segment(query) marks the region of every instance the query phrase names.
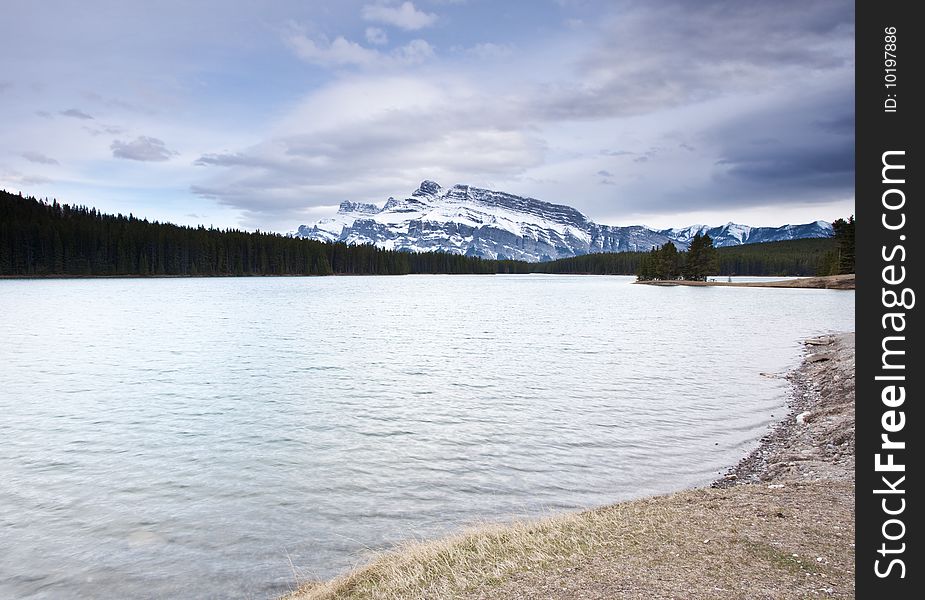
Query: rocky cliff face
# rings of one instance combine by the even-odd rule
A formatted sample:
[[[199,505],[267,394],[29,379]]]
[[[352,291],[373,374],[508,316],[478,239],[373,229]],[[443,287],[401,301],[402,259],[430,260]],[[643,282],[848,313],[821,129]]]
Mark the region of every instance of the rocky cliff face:
[[[708,233],[719,246],[831,235],[831,225],[823,221],[802,225],[787,225],[776,228],[754,228],[730,223],[722,227],[696,226],[679,229],[656,230],[643,226],[620,227],[596,224],[574,208],[501,192],[461,185],[445,188],[432,181],[424,181],[409,197],[399,200],[390,197],[382,208],[372,204],[343,202],[335,216],[298,228],[297,236],[325,241],[341,241],[350,244],[374,244],[382,248],[413,251],[441,251],[490,258],[518,259],[534,262],[598,252],[645,251],[670,241],[684,250],[695,233]]]

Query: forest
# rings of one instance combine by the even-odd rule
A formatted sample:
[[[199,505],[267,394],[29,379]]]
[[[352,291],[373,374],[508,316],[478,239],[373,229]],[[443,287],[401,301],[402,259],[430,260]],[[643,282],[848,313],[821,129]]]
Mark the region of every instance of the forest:
[[[0,276],[36,277],[49,276],[196,276],[464,274],[527,273],[637,275],[650,252],[590,254],[541,263],[485,259],[438,252],[418,253],[385,250],[369,245],[351,245],[300,239],[267,232],[182,226],[143,219],[133,216],[103,214],[94,208],[62,204],[0,191]],[[715,248],[715,263],[701,268],[696,277],[706,276],[705,267],[719,275],[809,275],[853,272],[854,217],[835,221],[836,237],[825,239],[808,239]],[[678,264],[683,266],[687,252],[677,252]]]
[[[449,273],[494,273],[498,271],[497,262],[445,253],[417,254],[383,250],[371,245],[348,246],[342,243],[327,243],[256,231],[179,226],[168,223],[151,222],[132,216],[102,214],[93,208],[48,202],[0,191],[0,276],[217,276],[370,274]]]

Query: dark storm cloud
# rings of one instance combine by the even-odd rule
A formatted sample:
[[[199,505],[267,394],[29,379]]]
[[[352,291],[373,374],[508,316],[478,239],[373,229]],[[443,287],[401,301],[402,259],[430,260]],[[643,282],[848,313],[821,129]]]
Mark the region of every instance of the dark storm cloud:
[[[848,108],[844,108],[845,112],[838,115],[817,120],[814,124],[824,131],[837,134],[852,135],[855,129],[855,116],[853,109],[848,113]]]
[[[696,186],[685,186],[684,191],[649,197],[650,208],[669,209],[685,201],[702,209],[728,210],[734,208],[754,206],[810,204],[852,198],[854,193],[854,129],[845,125],[853,121],[853,89],[848,84],[805,97],[791,98],[743,112],[701,133],[698,139],[716,156],[707,182]],[[826,119],[818,119],[816,115],[831,115]],[[645,208],[641,202],[637,209]]]
[[[813,73],[846,67],[853,62],[854,3],[841,0],[764,2],[754,1],[731,2],[720,0],[699,2],[629,2],[603,27],[602,41],[577,61],[576,70],[582,76],[577,82],[549,84],[531,98],[532,110],[548,119],[591,119],[612,116],[645,114],[661,108],[679,106],[745,90],[757,91],[792,78],[795,83]]]
[[[76,108],[73,108],[58,112],[60,115],[83,120],[90,120],[94,118],[94,117]]]
[[[134,141],[125,142],[118,140],[114,140],[110,146],[114,158],[119,158],[140,161],[151,161],[158,162],[168,160],[177,153],[166,148],[164,142],[156,138],[144,136],[139,136]]]
[[[787,186],[831,186],[845,190],[853,185],[854,161],[854,129],[845,125],[853,122],[853,95],[834,90],[817,96],[793,100],[747,114],[729,121],[708,134],[720,145],[722,154],[718,162],[723,176],[737,181],[759,186],[772,184]],[[833,115],[825,121],[812,117],[817,114]]]
[[[755,155],[743,154],[734,159],[721,160],[716,163],[724,168],[724,175],[733,179],[758,185],[785,182],[797,183],[808,185],[847,183],[853,173],[854,165],[854,147],[838,144],[818,147],[805,146],[801,147],[781,147],[778,152],[765,152]]]

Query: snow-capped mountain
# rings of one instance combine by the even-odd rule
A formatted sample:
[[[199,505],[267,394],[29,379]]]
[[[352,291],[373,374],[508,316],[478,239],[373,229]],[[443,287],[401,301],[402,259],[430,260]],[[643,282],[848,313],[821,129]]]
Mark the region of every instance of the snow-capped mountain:
[[[785,225],[781,227],[750,227],[731,223],[718,227],[697,225],[681,229],[656,230],[645,226],[612,226],[596,224],[574,208],[501,192],[461,185],[445,188],[432,181],[425,181],[410,196],[400,201],[390,197],[383,207],[372,204],[343,202],[334,216],[299,228],[296,236],[325,241],[341,241],[350,244],[373,244],[386,249],[417,251],[440,251],[490,258],[507,258],[535,262],[598,252],[644,251],[671,241],[684,250],[696,233],[708,233],[717,247],[769,241],[831,236],[831,225],[823,221],[800,225]]]
[[[686,246],[698,232],[702,235],[707,234],[712,238],[715,246],[719,247],[795,239],[828,237],[832,235],[832,225],[825,221],[816,221],[812,223],[795,225],[785,225],[778,227],[751,227],[730,222],[722,226],[713,227],[705,225],[696,225],[680,229],[676,228],[660,230],[660,232],[673,240],[676,245],[682,245]]]

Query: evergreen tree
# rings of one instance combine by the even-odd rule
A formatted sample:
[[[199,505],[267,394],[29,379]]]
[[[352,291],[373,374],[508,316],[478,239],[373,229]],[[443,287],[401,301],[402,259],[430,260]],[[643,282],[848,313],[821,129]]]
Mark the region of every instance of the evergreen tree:
[[[665,280],[672,280],[679,279],[681,275],[681,259],[675,245],[670,241],[664,244],[656,253],[657,259],[655,271],[656,279]]]
[[[641,281],[647,281],[655,279],[656,275],[656,268],[658,253],[657,248],[653,248],[650,252],[641,256],[637,273],[637,279]]]
[[[832,223],[833,229],[832,238],[835,242],[834,246],[819,262],[818,273],[824,275],[832,275],[853,273],[855,269],[855,220],[853,214],[846,219],[839,218]]]
[[[840,218],[833,222],[833,232],[837,245],[838,256],[837,265],[837,273],[842,274],[855,273],[855,220],[854,215],[850,215],[847,220]]]
[[[716,257],[716,250],[713,245],[713,241],[708,234],[701,236],[699,232],[694,236],[691,242],[685,258],[683,270],[683,275],[685,279],[695,281],[705,281],[708,275],[715,274],[718,269],[718,263]]]

